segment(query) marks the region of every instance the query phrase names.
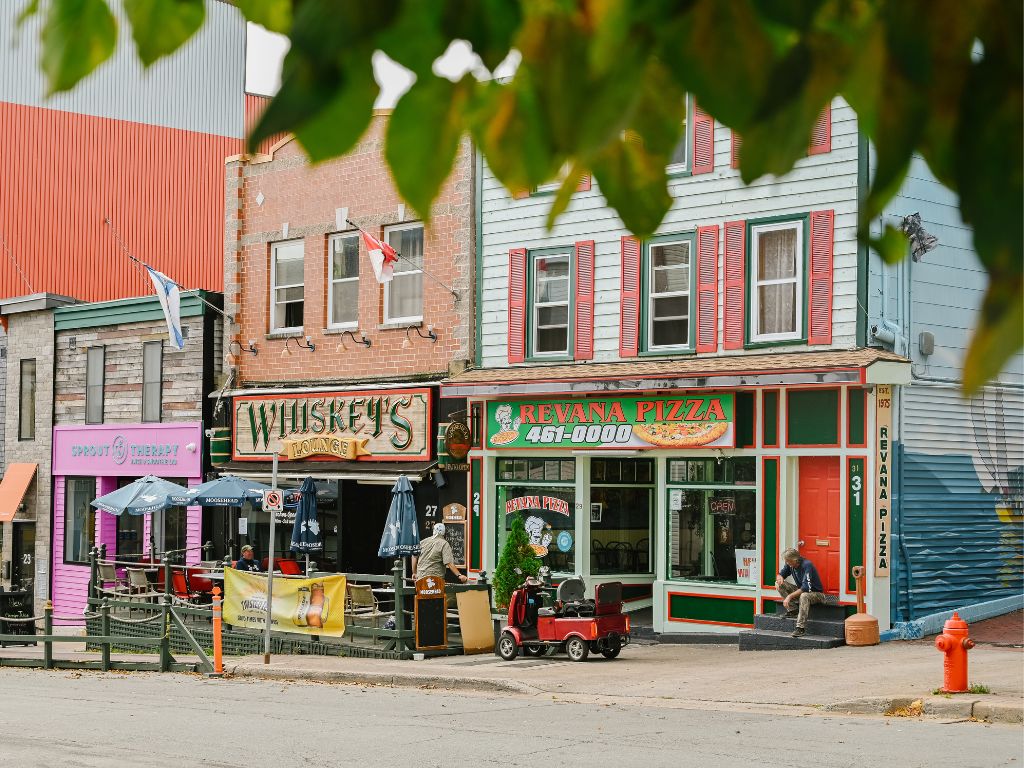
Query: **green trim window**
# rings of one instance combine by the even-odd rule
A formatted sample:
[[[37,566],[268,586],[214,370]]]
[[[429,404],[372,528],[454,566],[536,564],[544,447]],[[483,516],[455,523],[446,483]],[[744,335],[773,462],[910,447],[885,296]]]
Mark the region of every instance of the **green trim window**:
[[[752,343],[771,343],[803,340],[805,331],[806,279],[806,218],[751,224],[749,243],[748,340]]]
[[[552,252],[546,251],[530,252],[528,260],[529,284],[529,346],[531,358],[561,358],[569,356],[573,336],[570,331],[572,318],[572,253],[568,250]]]
[[[576,463],[574,459],[548,458],[502,458],[497,460],[496,507],[497,519],[503,521],[497,528],[497,552],[499,556],[506,540],[510,522],[516,513],[521,515],[533,547],[542,563],[556,573],[571,574],[577,570],[575,531],[577,509],[575,491]]]
[[[757,574],[744,565],[757,557],[756,494],[756,460],[753,456],[723,459],[708,458],[668,460],[668,578],[673,579],[723,583],[756,585]]]
[[[642,304],[644,308],[644,349],[648,351],[684,351],[692,349],[694,325],[692,318],[693,297],[695,293],[695,235],[691,233],[686,235],[673,235],[654,238],[645,244],[643,265],[645,299]]]
[[[589,520],[590,526],[590,557],[591,573],[596,575],[619,574],[652,574],[652,553],[655,481],[654,459],[600,458],[591,459],[591,486]]]

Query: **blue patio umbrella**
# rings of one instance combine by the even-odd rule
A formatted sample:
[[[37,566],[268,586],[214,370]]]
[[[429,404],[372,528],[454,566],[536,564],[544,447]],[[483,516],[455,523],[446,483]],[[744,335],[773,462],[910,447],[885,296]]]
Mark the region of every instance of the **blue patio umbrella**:
[[[116,516],[126,513],[132,515],[144,515],[163,510],[177,504],[171,498],[187,495],[189,489],[155,476],[150,475],[139,479],[115,491],[100,497],[91,502],[92,506]]]
[[[323,549],[323,544],[320,527],[317,517],[317,491],[315,483],[312,477],[307,477],[303,482],[300,488],[300,496],[293,527],[290,547],[292,551],[306,554]]]
[[[405,557],[418,554],[420,550],[419,533],[412,485],[403,473],[392,489],[392,500],[378,553],[380,558]]]
[[[219,506],[240,507],[246,502],[255,502],[261,499],[264,490],[269,490],[270,486],[254,481],[231,475],[225,475],[190,489],[186,489],[185,494],[172,496],[172,503],[185,506]]]

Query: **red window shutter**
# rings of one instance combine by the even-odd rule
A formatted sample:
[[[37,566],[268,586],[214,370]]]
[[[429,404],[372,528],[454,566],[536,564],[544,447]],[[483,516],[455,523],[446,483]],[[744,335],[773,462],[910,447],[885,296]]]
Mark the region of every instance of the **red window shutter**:
[[[575,244],[575,350],[575,360],[593,360],[594,312],[594,241],[582,241]]]
[[[742,137],[738,135],[735,131],[731,131],[731,168],[739,168],[740,164],[740,151],[742,143]]]
[[[743,349],[745,330],[744,322],[745,316],[745,240],[746,228],[745,221],[732,221],[724,224],[724,296],[723,305],[724,349]]]
[[[620,311],[620,357],[636,357],[639,352],[639,329],[641,284],[640,280],[641,260],[640,241],[630,236],[623,236],[621,240],[621,288]]]
[[[823,154],[831,151],[831,105],[827,105],[816,123],[812,133],[811,142],[808,152],[809,155]]]
[[[525,360],[526,313],[527,309],[526,305],[527,257],[526,249],[511,249],[509,256],[509,280],[508,363],[519,363]]]
[[[833,256],[833,242],[834,212],[830,210],[810,212],[810,288],[808,345],[832,344]]]
[[[692,166],[691,170],[693,174],[700,174],[714,171],[714,119],[695,104],[694,111],[692,141]]]
[[[696,352],[715,352],[717,348],[718,263],[718,250],[719,228],[717,225],[697,228],[697,339]]]
[[[512,198],[515,200],[520,200],[530,198],[531,194],[530,190],[520,190],[512,193]]]
[[[591,191],[592,179],[591,174],[587,174],[582,176],[578,184],[577,191],[582,192]]]

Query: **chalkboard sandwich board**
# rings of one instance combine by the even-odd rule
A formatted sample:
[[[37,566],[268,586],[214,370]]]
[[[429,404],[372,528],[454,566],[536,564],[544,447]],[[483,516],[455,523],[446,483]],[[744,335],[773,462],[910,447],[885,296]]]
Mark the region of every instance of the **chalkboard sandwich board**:
[[[33,622],[9,622],[3,619],[8,618],[28,618],[32,616],[33,604],[33,595],[27,591],[14,591],[12,592],[0,592],[0,634],[21,635],[27,636],[23,642],[11,641],[0,643],[0,647],[11,645],[35,645],[36,641],[31,637],[37,633]]]
[[[415,641],[417,650],[443,649],[447,647],[447,626],[445,584],[443,577],[426,576],[416,581],[415,588]]]
[[[452,548],[454,564],[459,569],[466,568],[466,508],[463,504],[453,503],[443,507],[443,521],[445,525],[445,538]]]

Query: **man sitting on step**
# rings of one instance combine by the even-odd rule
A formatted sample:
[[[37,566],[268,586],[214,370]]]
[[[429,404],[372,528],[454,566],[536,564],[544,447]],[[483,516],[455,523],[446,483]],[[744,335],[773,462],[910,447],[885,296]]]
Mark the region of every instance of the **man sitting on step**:
[[[785,564],[778,573],[776,580],[776,586],[783,599],[783,605],[787,612],[787,618],[797,617],[796,627],[791,636],[800,637],[806,633],[806,627],[810,606],[816,604],[835,604],[834,596],[825,594],[820,577],[813,563],[803,558],[796,549],[788,548],[782,554]],[[793,606],[798,600],[799,609]]]

